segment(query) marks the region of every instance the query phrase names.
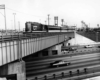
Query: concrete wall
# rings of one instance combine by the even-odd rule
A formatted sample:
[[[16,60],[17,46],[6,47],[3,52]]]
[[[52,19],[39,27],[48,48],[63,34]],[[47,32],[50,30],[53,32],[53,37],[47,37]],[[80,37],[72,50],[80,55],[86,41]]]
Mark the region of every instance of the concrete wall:
[[[14,78],[18,78],[15,80],[26,80],[26,75],[25,62],[23,61],[19,61],[15,62],[5,65],[1,67],[0,68],[0,76],[6,77],[6,78],[12,75],[16,74],[16,77]]]

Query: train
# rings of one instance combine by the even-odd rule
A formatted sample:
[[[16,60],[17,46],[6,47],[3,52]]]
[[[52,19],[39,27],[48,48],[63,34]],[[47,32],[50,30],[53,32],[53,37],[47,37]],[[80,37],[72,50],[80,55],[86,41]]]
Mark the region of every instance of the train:
[[[66,27],[64,27],[52,25],[47,25],[36,22],[26,22],[25,25],[25,32],[61,32],[65,31],[66,32],[68,30],[70,30]],[[73,30],[75,29],[70,29]]]

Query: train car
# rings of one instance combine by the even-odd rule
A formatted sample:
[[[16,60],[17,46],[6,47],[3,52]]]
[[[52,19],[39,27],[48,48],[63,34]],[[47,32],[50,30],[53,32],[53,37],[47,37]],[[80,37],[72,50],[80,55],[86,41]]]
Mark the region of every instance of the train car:
[[[48,28],[50,30],[60,30],[61,28],[59,26],[49,25]]]
[[[25,32],[27,32],[31,31],[31,22],[26,22],[25,25]]]
[[[44,32],[51,32],[49,31],[55,32],[56,29],[58,32],[62,29],[60,27],[52,25],[46,25],[36,22],[26,22],[25,25],[25,32],[38,32],[36,31],[41,32],[39,31]]]
[[[49,25],[48,28],[48,32],[60,32],[61,30],[60,26]]]
[[[47,31],[48,29],[48,27],[47,26],[37,22],[26,22],[25,25],[25,32],[29,32],[42,31]]]
[[[36,22],[26,22],[25,25],[25,32],[67,32],[69,30],[73,30],[73,28],[71,29],[72,28],[68,29],[68,27],[64,27],[52,25],[47,25]]]

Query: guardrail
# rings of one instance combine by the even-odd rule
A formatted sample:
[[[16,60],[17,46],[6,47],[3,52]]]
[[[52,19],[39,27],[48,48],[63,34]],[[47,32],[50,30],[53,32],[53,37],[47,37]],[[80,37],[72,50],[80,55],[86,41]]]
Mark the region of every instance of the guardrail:
[[[99,66],[95,66],[91,67],[83,68],[71,70],[65,72],[61,72],[57,74],[55,73],[51,75],[45,75],[42,77],[34,77],[34,79],[31,79],[31,78],[27,80],[54,80],[61,79],[65,78],[69,80],[69,79],[73,78],[77,79],[82,79],[96,75],[94,76],[99,75],[100,75],[100,67],[99,69],[100,65]],[[73,80],[75,79],[71,79]],[[96,74],[97,73],[99,74]]]

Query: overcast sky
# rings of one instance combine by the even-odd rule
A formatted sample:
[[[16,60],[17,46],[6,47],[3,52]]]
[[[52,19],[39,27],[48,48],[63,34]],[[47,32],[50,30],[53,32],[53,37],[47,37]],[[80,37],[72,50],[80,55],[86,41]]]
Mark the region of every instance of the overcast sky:
[[[59,26],[61,23],[61,19],[64,19],[65,23],[69,25],[78,25],[76,26],[81,27],[81,22],[82,20],[87,24],[89,25],[90,23],[90,27],[96,27],[98,23],[99,25],[100,23],[100,0],[0,0],[0,5],[5,4],[6,8],[6,12],[7,26],[8,29],[15,29],[16,26],[16,28],[17,30],[19,27],[19,25],[21,29],[25,27],[25,25],[24,25],[26,21],[38,22],[45,23],[46,20],[47,22],[47,15],[50,14],[50,24],[54,24],[54,20],[53,20],[54,18],[52,17],[57,16],[59,17]],[[0,9],[0,29],[5,29],[4,20],[4,10],[2,9]],[[16,13],[15,18],[16,25],[15,28],[14,25],[14,17],[13,13]]]

